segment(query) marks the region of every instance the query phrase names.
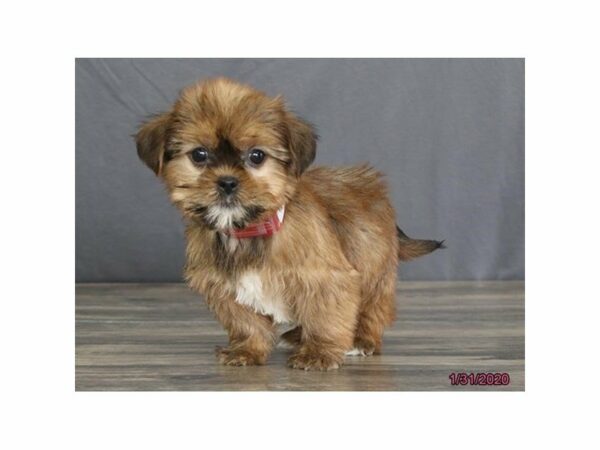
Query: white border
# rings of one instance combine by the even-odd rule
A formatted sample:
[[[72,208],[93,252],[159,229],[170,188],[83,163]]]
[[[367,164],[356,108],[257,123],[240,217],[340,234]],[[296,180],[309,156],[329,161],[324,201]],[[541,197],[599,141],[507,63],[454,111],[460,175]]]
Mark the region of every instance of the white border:
[[[598,243],[598,99],[597,16],[590,2],[409,2],[304,2],[227,2],[223,8],[198,2],[33,2],[4,8],[2,90],[2,218],[3,312],[2,316],[3,448],[121,448],[276,447],[305,448],[358,447],[443,448],[588,447],[597,442],[595,405],[597,398],[598,289],[595,285]],[[74,57],[86,56],[324,56],[418,56],[526,57],[527,85],[527,392],[499,394],[459,393],[232,394],[200,393],[74,393],[74,307]]]

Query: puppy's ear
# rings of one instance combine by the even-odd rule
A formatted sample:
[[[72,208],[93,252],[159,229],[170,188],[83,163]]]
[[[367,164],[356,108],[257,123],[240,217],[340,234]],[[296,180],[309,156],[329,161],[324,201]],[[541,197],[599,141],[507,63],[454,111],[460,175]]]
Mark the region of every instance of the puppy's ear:
[[[148,167],[154,171],[156,175],[160,175],[162,169],[164,157],[167,131],[171,123],[172,117],[172,113],[164,113],[155,116],[150,120],[141,125],[135,137],[138,156]]]
[[[316,147],[318,137],[312,125],[290,113],[288,113],[286,120],[288,135],[288,142],[290,154],[290,169],[296,176],[300,176],[314,160],[316,155]]]

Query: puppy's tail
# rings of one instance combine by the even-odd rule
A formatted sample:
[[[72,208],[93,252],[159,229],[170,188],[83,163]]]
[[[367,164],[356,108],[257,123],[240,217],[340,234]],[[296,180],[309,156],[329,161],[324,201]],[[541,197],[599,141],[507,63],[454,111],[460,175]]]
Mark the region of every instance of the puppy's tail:
[[[396,226],[399,243],[398,256],[401,261],[407,261],[430,253],[438,249],[446,248],[444,245],[444,241],[428,240],[413,239],[409,237],[397,226]]]

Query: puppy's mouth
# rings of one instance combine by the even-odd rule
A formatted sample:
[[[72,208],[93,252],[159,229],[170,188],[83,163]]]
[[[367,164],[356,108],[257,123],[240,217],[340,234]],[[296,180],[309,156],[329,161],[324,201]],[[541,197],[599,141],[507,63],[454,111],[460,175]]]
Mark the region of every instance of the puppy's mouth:
[[[217,204],[208,206],[200,205],[195,206],[191,210],[194,216],[210,229],[217,230],[243,229],[256,220],[264,213],[265,209],[259,205],[251,205],[245,206],[241,205],[237,202],[232,201],[231,203],[221,202]]]
[[[230,194],[228,195],[221,195],[219,200],[219,204],[223,207],[234,207],[239,206],[239,202],[236,196]]]

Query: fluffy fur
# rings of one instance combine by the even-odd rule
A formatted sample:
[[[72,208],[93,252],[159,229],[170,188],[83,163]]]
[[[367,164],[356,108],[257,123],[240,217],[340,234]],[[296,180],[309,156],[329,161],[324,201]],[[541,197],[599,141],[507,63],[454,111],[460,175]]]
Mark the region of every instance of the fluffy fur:
[[[394,320],[397,262],[428,253],[441,246],[441,242],[409,239],[396,225],[394,212],[380,174],[368,166],[340,168],[309,167],[315,156],[317,137],[312,127],[289,111],[280,97],[272,98],[250,87],[222,78],[201,82],[184,89],[171,110],[144,123],[136,135],[137,150],[140,157],[165,183],[171,199],[186,219],[187,255],[185,277],[190,286],[204,296],[210,308],[228,332],[229,346],[216,350],[219,362],[229,365],[264,364],[277,340],[277,325],[286,321],[294,327],[280,337],[296,350],[288,360],[293,368],[326,370],[340,367],[346,353],[369,355],[381,351],[384,328]],[[240,228],[272,216],[284,204],[286,213],[281,230],[272,236],[238,239],[225,233],[231,227]],[[238,183],[236,191],[226,195],[218,186],[221,177],[234,177]],[[209,154],[206,162],[199,163],[193,159],[194,149],[201,149]],[[253,164],[250,155],[257,148],[266,155],[261,164]]]

